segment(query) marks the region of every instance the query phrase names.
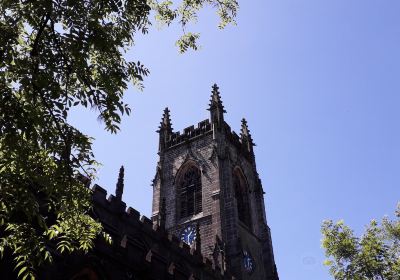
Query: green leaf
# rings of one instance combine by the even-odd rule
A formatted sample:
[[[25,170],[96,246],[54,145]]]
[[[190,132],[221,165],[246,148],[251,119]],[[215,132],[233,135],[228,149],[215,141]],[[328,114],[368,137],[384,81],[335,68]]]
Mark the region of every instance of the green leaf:
[[[91,179],[96,177],[98,164],[93,154],[91,137],[82,133],[68,122],[68,114],[72,107],[81,105],[97,112],[102,125],[111,133],[117,133],[121,126],[123,114],[130,115],[131,109],[124,101],[125,92],[129,84],[133,84],[138,90],[143,90],[145,78],[150,72],[141,62],[128,61],[125,54],[134,43],[138,34],[146,34],[153,20],[152,14],[168,25],[176,21],[184,31],[177,44],[180,52],[198,48],[199,33],[186,33],[187,23],[197,19],[197,15],[204,5],[215,6],[223,23],[234,22],[238,5],[234,0],[211,1],[191,0],[177,2],[167,1],[162,2],[141,0],[129,1],[88,1],[62,1],[28,1],[25,6],[17,1],[3,1],[0,9],[4,12],[0,18],[0,31],[2,35],[0,42],[1,57],[0,88],[0,180],[1,184],[0,225],[5,234],[0,240],[0,255],[7,248],[12,251],[17,268],[23,266],[29,268],[19,273],[25,279],[34,279],[36,268],[52,260],[51,254],[46,248],[50,245],[63,253],[80,249],[86,251],[91,250],[96,237],[103,232],[102,226],[88,215],[91,206],[91,194],[75,175],[83,172]],[[112,243],[111,235],[103,235],[107,242]]]
[[[29,267],[25,266],[23,267],[19,270],[17,277],[18,276],[19,277],[23,272],[27,270],[27,268]]]

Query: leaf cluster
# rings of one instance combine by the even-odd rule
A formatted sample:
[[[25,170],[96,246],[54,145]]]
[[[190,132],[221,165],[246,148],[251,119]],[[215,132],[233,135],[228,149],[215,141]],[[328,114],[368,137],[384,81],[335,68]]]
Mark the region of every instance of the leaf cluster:
[[[198,21],[198,12],[206,6],[210,6],[216,9],[220,21],[218,27],[223,30],[228,24],[236,24],[235,20],[239,6],[237,0],[184,0],[177,4],[170,0],[165,0],[160,2],[156,0],[148,0],[148,3],[152,10],[156,11],[156,20],[163,25],[169,25],[177,19],[184,33],[176,42],[176,45],[181,53],[185,52],[189,49],[198,50],[198,40],[200,37],[200,33],[186,32],[186,29],[189,23]]]
[[[130,82],[139,89],[143,89],[143,80],[150,72],[140,61],[127,61],[123,55],[134,45],[136,33],[146,34],[151,23],[149,16],[152,9],[157,19],[169,24],[176,20],[183,27],[197,17],[197,13],[205,4],[215,6],[221,19],[220,28],[234,21],[238,3],[234,0],[184,0],[173,9],[173,3],[137,0],[0,0],[0,254],[8,248],[12,251],[19,277],[23,279],[34,279],[38,267],[53,260],[53,255],[79,250],[86,251],[92,249],[94,239],[101,233],[111,243],[110,237],[102,231],[102,225],[90,216],[91,204],[90,190],[85,187],[80,178],[85,177],[89,180],[95,178],[98,164],[92,152],[92,139],[68,123],[68,116],[71,108],[78,106],[96,111],[106,130],[112,133],[118,132],[122,115],[131,113],[131,108],[122,100]],[[189,48],[196,49],[197,34],[187,33],[177,42],[182,53]]]
[[[324,222],[321,229],[323,236],[322,245],[328,258],[325,262],[325,265],[329,266],[331,275],[336,279],[341,280],[365,280],[369,279],[374,280],[393,280],[400,279],[400,203],[396,215],[397,219],[392,221],[385,217],[380,225],[373,219],[367,227],[364,234],[360,237],[356,237],[353,231],[341,221],[334,223],[330,220]]]

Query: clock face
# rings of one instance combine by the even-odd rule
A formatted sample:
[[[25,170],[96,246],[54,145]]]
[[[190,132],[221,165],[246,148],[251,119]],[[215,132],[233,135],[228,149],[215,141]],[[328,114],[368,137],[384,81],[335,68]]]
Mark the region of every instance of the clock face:
[[[255,267],[255,263],[251,255],[245,250],[243,252],[243,261],[245,270],[249,273],[253,272]]]
[[[190,225],[188,226],[186,226],[181,232],[180,238],[181,240],[189,245],[192,245],[196,238],[196,229],[194,226]]]

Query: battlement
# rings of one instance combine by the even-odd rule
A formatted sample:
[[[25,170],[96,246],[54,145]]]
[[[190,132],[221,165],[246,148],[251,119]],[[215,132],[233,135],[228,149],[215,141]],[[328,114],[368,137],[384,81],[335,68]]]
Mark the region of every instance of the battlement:
[[[198,137],[206,135],[212,132],[215,127],[211,124],[209,118],[198,123],[196,129],[194,125],[185,128],[181,131],[173,132],[167,136],[165,144],[165,150],[193,140]],[[247,143],[243,143],[242,138],[234,131],[231,128],[225,121],[222,127],[222,131],[226,136],[227,140],[237,148],[239,152],[243,154],[247,158],[251,160],[252,156],[252,151],[248,149]]]
[[[240,150],[242,149],[242,142],[240,137],[235,131],[231,130],[231,128],[226,122],[225,124],[225,134],[228,140],[235,146]]]
[[[230,126],[225,122],[224,125],[224,132],[228,141],[237,148],[238,151],[244,155],[247,159],[251,160],[254,155],[252,154],[252,150],[251,152],[246,145],[246,143],[243,143],[242,139],[236,132],[232,130]]]
[[[212,131],[212,127],[210,123],[209,118],[198,123],[197,127],[196,129],[193,125],[188,127],[184,129],[183,130],[182,135],[180,131],[176,132],[175,132],[170,135],[169,139],[167,139],[166,148],[169,148],[180,144],[202,135],[204,135]]]
[[[213,265],[211,260],[203,256],[193,248],[183,242],[177,237],[155,224],[148,218],[131,207],[126,208],[126,204],[111,194],[107,199],[107,191],[98,185],[94,185],[92,189],[92,197],[95,216],[102,223],[105,230],[113,238],[113,245],[107,249],[102,246],[96,246],[94,250],[117,250],[120,256],[124,258],[120,263],[129,264],[131,270],[145,267],[148,274],[152,275],[155,271],[162,272],[157,279],[168,279],[161,275],[176,275],[183,276],[187,279],[208,279],[212,280],[217,279],[233,279],[226,271],[222,271],[218,266]],[[207,128],[208,122],[201,122],[197,129],[192,130],[191,127],[185,130],[188,136],[195,131],[206,132]],[[175,263],[179,260],[179,265]]]

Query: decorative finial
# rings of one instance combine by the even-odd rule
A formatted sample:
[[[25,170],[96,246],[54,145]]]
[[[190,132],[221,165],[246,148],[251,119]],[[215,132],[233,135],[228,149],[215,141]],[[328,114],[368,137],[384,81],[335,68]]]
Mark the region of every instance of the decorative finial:
[[[200,254],[201,254],[201,241],[200,230],[200,226],[198,222],[196,225],[196,238],[195,243],[196,241],[195,247],[196,251]]]
[[[244,136],[250,136],[250,132],[248,128],[247,122],[245,118],[244,118],[240,121],[242,122],[241,129],[241,135]]]
[[[169,107],[166,107],[163,114],[159,129],[159,130],[156,131],[159,133],[159,152],[160,152],[165,149],[169,140],[170,135],[172,134],[172,126],[170,118],[170,112],[168,108]]]
[[[213,93],[212,97],[216,97],[217,99],[214,101],[220,102],[219,89],[219,88],[215,82],[214,85],[212,87],[212,93]]]
[[[160,125],[160,128],[159,132],[163,129],[167,130],[169,132],[173,131],[172,130],[172,126],[170,116],[170,111],[167,106],[164,110],[164,111]]]
[[[124,166],[122,165],[119,171],[118,181],[117,181],[115,194],[117,199],[122,200],[122,196],[124,187]]]
[[[212,87],[212,93],[210,102],[210,109],[214,109],[212,108],[217,107],[220,109],[222,109],[222,112],[227,112],[223,109],[224,107],[220,96],[219,87],[215,83]]]
[[[250,145],[254,146],[254,144],[251,136],[250,131],[248,127],[247,122],[245,118],[242,119],[241,132],[241,137],[242,141],[248,142]]]
[[[218,129],[222,127],[224,120],[223,113],[227,113],[226,112],[222,103],[218,87],[215,83],[212,87],[212,93],[210,102],[209,107],[209,109],[211,117],[211,122],[216,125]]]

